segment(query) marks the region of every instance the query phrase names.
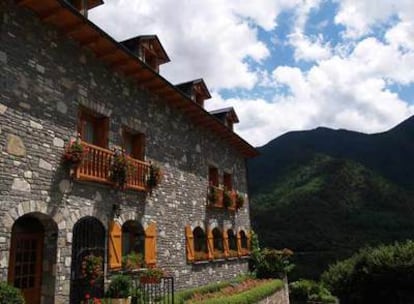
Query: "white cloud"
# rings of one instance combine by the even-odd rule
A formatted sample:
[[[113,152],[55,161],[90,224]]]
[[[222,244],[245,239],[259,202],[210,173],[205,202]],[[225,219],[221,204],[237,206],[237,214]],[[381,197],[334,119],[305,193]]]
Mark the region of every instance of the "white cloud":
[[[296,32],[289,35],[289,40],[290,44],[294,47],[294,56],[296,61],[302,60],[307,61],[317,61],[331,57],[331,52],[329,44],[323,42],[323,38],[321,35],[314,37],[309,37],[305,35],[301,32]]]
[[[414,19],[413,0],[399,0],[395,1],[389,0],[377,0],[373,1],[369,0],[335,0],[339,5],[339,10],[335,18],[335,23],[344,25],[346,27],[345,36],[352,39],[355,39],[372,33],[373,27],[386,22],[393,16],[397,16],[400,20],[409,21]]]
[[[242,123],[235,126],[237,132],[254,145],[261,145],[287,131],[313,128],[322,125],[335,128],[344,128],[368,132],[384,131],[414,113],[414,107],[390,90],[390,85],[414,87],[414,12],[412,0],[376,0],[330,0],[338,3],[337,15],[332,17],[336,23],[344,26],[343,41],[327,41],[323,34],[310,36],[305,33],[310,14],[319,9],[325,0],[261,0],[253,1],[231,0],[174,1],[160,0],[113,0],[90,12],[91,19],[119,40],[142,34],[157,34],[173,62],[161,67],[162,74],[173,83],[204,77],[214,97],[205,103],[208,109],[234,106]],[[268,58],[271,53],[264,42],[259,39],[258,31],[259,26],[273,36],[278,14],[288,10],[295,15],[289,36],[280,38],[272,47],[284,47],[288,44],[293,47],[293,58],[297,61],[304,61],[313,64],[306,72],[295,66],[262,67],[252,67]],[[224,99],[218,92],[224,88],[233,89],[244,88],[242,97]],[[269,99],[250,97],[265,92],[267,97],[269,91],[274,92],[274,97]]]
[[[157,0],[137,1],[116,0],[108,1],[102,6],[91,11],[90,15],[91,19],[117,39],[123,39],[142,34],[157,34],[170,57],[172,61],[161,68],[161,73],[173,83],[181,82],[203,77],[210,88],[252,88],[258,80],[256,73],[250,70],[245,60],[250,57],[255,61],[260,61],[270,55],[266,45],[258,39],[256,27],[248,20],[253,20],[257,25],[267,29],[272,29],[275,25],[275,20],[280,10],[288,5],[291,1],[284,0],[279,4],[272,0],[260,0],[260,6],[250,1],[241,2],[237,0],[227,1],[216,0],[194,1],[177,1]]]

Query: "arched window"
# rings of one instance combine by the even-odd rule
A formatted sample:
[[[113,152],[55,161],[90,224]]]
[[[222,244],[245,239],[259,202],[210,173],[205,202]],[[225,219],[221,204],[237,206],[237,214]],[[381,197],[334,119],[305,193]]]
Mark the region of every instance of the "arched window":
[[[239,233],[240,237],[240,242],[242,254],[244,255],[248,254],[248,239],[245,232],[242,229]]]
[[[133,220],[125,222],[122,226],[122,257],[127,255],[133,253],[139,254],[143,256],[145,255],[145,232],[142,226],[139,222]]]
[[[214,259],[224,258],[224,253],[223,240],[222,233],[219,228],[215,228],[212,230],[213,238],[213,245],[214,251],[213,253]]]
[[[229,256],[232,257],[238,256],[237,245],[237,240],[236,235],[235,235],[233,230],[232,229],[228,229],[230,230],[227,230],[228,239],[229,249]]]
[[[200,227],[196,227],[193,231],[194,252],[194,258],[196,261],[199,260],[205,260],[208,258],[207,251],[207,244],[206,235],[202,228]]]

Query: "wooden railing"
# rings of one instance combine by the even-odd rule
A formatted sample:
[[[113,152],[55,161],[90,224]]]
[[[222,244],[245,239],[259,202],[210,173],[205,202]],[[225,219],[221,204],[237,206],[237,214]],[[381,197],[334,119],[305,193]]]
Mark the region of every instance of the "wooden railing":
[[[81,142],[84,149],[83,158],[82,162],[77,167],[75,170],[75,179],[80,180],[96,182],[108,184],[114,184],[110,179],[110,173],[111,165],[115,153],[107,149],[84,142]],[[144,162],[127,156],[128,163],[126,188],[142,191],[146,191],[146,178],[149,172],[149,163]]]

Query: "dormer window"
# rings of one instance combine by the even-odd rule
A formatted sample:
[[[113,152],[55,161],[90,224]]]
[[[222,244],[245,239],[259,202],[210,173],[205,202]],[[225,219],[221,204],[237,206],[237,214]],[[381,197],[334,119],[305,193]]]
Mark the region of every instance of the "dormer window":
[[[88,10],[103,4],[103,1],[101,0],[68,0],[69,3],[74,7],[83,15],[87,18],[88,12]]]
[[[159,66],[170,61],[170,60],[156,35],[145,35],[136,37],[120,42],[123,45],[130,51],[137,56],[152,69],[157,72],[159,72]]]
[[[231,130],[233,130],[233,126],[234,124],[239,122],[239,120],[234,109],[235,108],[230,107],[228,108],[227,108],[211,111],[209,113],[218,119],[227,127]]]
[[[202,79],[199,79],[184,83],[182,83],[175,86],[186,95],[195,103],[201,106],[202,107],[204,107],[204,101],[207,99],[211,98],[211,96],[207,88],[207,87]]]

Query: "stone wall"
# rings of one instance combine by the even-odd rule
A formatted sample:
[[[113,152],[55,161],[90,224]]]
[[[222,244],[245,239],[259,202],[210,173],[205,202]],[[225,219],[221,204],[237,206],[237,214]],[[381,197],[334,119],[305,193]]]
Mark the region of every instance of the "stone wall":
[[[57,228],[54,241],[57,245],[56,256],[52,260],[45,258],[45,264],[49,270],[47,280],[55,280],[55,303],[67,303],[70,286],[72,227],[82,217],[93,216],[99,219],[106,228],[111,215],[113,203],[120,203],[122,210],[119,220],[122,224],[129,219],[139,220],[145,227],[151,221],[157,222],[157,265],[173,273],[178,289],[228,279],[247,270],[247,260],[242,259],[220,262],[210,262],[196,265],[188,264],[186,258],[184,229],[186,225],[198,226],[216,225],[222,228],[228,227],[250,229],[248,204],[235,214],[220,210],[210,210],[206,208],[208,166],[213,165],[234,174],[234,188],[243,193],[247,192],[245,165],[244,158],[230,146],[216,138],[212,133],[193,124],[184,115],[129,81],[111,72],[87,51],[51,27],[44,24],[31,12],[16,6],[13,1],[0,1],[0,246],[0,275],[3,280],[7,278],[11,228],[15,220],[28,213],[46,216]],[[164,175],[161,185],[153,191],[151,196],[138,192],[119,192],[109,187],[93,183],[80,183],[71,181],[68,172],[61,160],[65,144],[76,135],[77,114],[80,105],[110,117],[110,148],[121,144],[121,126],[127,126],[146,135],[146,159],[154,161],[162,167]],[[53,303],[53,293],[45,287],[43,291],[43,303]]]
[[[289,294],[287,277],[284,280],[284,287],[280,290],[274,294],[270,296],[265,299],[261,300],[258,304],[288,304],[290,303],[289,298]]]

